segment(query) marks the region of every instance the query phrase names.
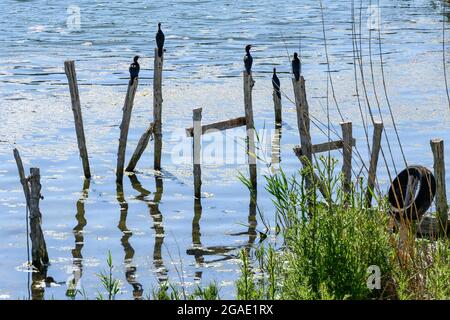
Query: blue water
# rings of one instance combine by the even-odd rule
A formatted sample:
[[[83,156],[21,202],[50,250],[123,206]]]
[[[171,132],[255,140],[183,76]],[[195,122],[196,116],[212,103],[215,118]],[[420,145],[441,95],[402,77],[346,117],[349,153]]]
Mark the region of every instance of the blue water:
[[[203,192],[202,211],[194,207],[191,159],[174,157],[176,149],[190,149],[190,141],[184,137],[184,128],[192,125],[192,108],[203,107],[203,121],[207,123],[244,115],[241,72],[245,44],[253,44],[255,86],[253,94],[256,128],[273,134],[273,109],[270,76],[273,67],[277,67],[283,91],[283,129],[281,145],[281,167],[292,174],[300,167],[291,149],[299,142],[289,71],[289,56],[296,50],[301,52],[311,114],[322,122],[327,123],[327,105],[330,111],[330,121],[340,135],[340,117],[329,85],[319,1],[169,1],[152,3],[141,1],[19,1],[3,0],[0,12],[0,103],[0,299],[28,298],[28,282],[24,201],[12,154],[14,146],[20,150],[26,167],[37,166],[41,168],[44,199],[41,203],[43,226],[52,263],[47,273],[61,284],[43,288],[39,280],[34,283],[35,298],[65,299],[66,281],[74,276],[92,299],[101,283],[96,275],[106,267],[106,255],[111,251],[115,266],[114,275],[122,281],[120,299],[130,299],[139,294],[141,284],[144,298],[167,277],[192,289],[195,283],[218,282],[222,298],[235,297],[233,282],[238,274],[237,254],[241,248],[259,244],[254,230],[265,231],[258,215],[249,214],[249,193],[236,177],[239,170],[246,174],[242,143],[243,133],[238,130],[204,138]],[[443,57],[449,69],[450,47],[443,56],[442,38],[450,44],[448,29],[442,34],[441,1],[384,1],[380,2],[382,51],[387,92],[407,161],[432,166],[429,140],[434,137],[448,138],[449,113],[444,81]],[[139,164],[137,177],[142,187],[125,177],[124,199],[117,199],[114,181],[118,134],[130,63],[136,54],[141,56],[141,73],[129,137],[128,158],[152,116],[152,89],[154,37],[158,21],[162,22],[166,40],[163,82],[163,129],[164,133],[163,178],[156,177],[152,169],[153,150],[150,146]],[[363,161],[367,161],[368,151],[363,123],[370,120],[360,75],[358,81],[362,113],[361,118],[355,88],[351,1],[326,1],[323,13],[331,75],[337,103],[345,120],[352,120],[358,149]],[[361,15],[361,37],[357,34],[357,46],[361,47],[368,102],[380,120],[374,92],[378,97],[393,155],[392,160],[383,141],[390,171],[401,170],[404,164],[391,119],[383,86],[378,45],[378,31],[369,32],[367,25],[374,17],[368,7],[377,3],[363,0],[361,11],[357,0],[355,17],[358,23]],[[66,59],[75,59],[93,177],[85,200],[81,167],[78,154],[66,78],[63,66]],[[264,164],[260,162],[258,205],[270,222],[275,212],[264,189]],[[223,163],[214,163],[209,150],[219,143],[223,154],[236,153]],[[383,191],[387,185],[387,169],[380,159],[378,180]],[[326,142],[326,135],[312,124],[313,142]],[[70,24],[79,8],[81,24]],[[354,158],[355,174],[359,171],[362,159]],[[372,83],[369,48],[372,52],[374,90]],[[270,137],[267,153],[270,162]]]

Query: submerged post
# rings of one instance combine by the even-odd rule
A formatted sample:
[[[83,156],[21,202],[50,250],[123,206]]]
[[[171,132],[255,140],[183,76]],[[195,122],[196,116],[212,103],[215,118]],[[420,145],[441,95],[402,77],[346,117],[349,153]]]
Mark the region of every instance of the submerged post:
[[[75,126],[77,138],[78,145],[80,156],[82,160],[83,169],[85,178],[89,179],[91,176],[87,150],[84,131],[81,109],[80,102],[76,73],[74,61],[70,60],[64,62],[66,76],[67,76],[70,92],[72,105],[72,109],[74,116]]]
[[[351,172],[352,168],[352,140],[353,142],[352,133],[352,122],[342,122],[341,124],[343,144],[343,164],[342,168],[343,178],[343,188],[345,193],[349,194],[351,191],[351,180],[352,176]]]
[[[446,235],[448,226],[448,207],[446,194],[445,175],[444,148],[444,141],[441,139],[431,139],[430,144],[432,149],[434,160],[434,173],[436,181],[436,214],[438,229],[441,235]]]
[[[256,190],[257,184],[256,152],[255,143],[255,133],[253,113],[252,104],[252,90],[255,83],[250,72],[250,74],[243,70],[244,98],[244,102],[246,123],[247,139],[247,148],[249,168],[250,176],[250,180],[252,188]]]
[[[371,206],[372,196],[374,192],[374,189],[376,181],[376,174],[379,154],[381,147],[381,142],[383,127],[383,122],[374,122],[374,130],[373,135],[372,150],[370,163],[368,181],[366,195],[366,206],[369,207]]]
[[[153,89],[153,107],[154,129],[154,170],[161,170],[161,164],[162,142],[162,104],[163,100],[162,95],[162,75],[163,65],[164,51],[161,52],[161,56],[158,55],[158,49],[155,48],[154,68]]]
[[[147,146],[150,139],[153,133],[153,131],[154,123],[152,122],[146,130],[141,137],[135,150],[132,156],[126,169],[127,172],[133,172],[135,168],[144,151]]]
[[[193,110],[193,164],[194,186],[194,190],[195,198],[200,199],[201,195],[201,146],[202,124],[201,125],[202,115],[202,108],[198,108]]]
[[[30,168],[30,175],[29,179],[30,183],[30,208],[30,236],[32,244],[32,263],[38,270],[43,271],[48,263],[49,261],[46,245],[43,233],[41,227],[41,213],[39,207],[39,203],[41,196],[40,172],[39,168]]]
[[[116,182],[120,184],[122,183],[123,179],[124,166],[125,160],[126,146],[129,128],[134,99],[136,92],[138,84],[138,78],[134,78],[134,81],[130,80],[128,87],[124,105],[123,110],[123,114],[122,121],[120,127],[120,135],[118,151],[117,159]]]

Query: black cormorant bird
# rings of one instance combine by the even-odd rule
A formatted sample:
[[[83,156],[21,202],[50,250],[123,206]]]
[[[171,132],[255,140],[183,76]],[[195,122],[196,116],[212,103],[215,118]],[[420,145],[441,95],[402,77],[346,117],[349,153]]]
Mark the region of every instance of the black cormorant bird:
[[[253,59],[250,53],[251,45],[247,45],[245,48],[246,54],[244,57],[244,62],[246,71],[250,76],[253,60]]]
[[[276,68],[273,68],[273,74],[272,81],[273,87],[279,99],[280,97],[281,99],[280,86],[280,81],[276,73]]]
[[[163,52],[164,43],[165,39],[165,36],[161,29],[161,23],[158,23],[158,31],[156,34],[156,41],[158,49],[158,56],[161,57]]]
[[[139,56],[135,56],[134,58],[134,62],[130,65],[129,69],[130,77],[130,81],[131,83],[135,80],[134,79],[138,77],[140,69],[140,66],[138,62]]]
[[[297,53],[296,51],[294,54],[294,57],[292,61],[292,73],[294,74],[296,82],[297,81],[298,81],[300,77],[301,71],[301,63]]]

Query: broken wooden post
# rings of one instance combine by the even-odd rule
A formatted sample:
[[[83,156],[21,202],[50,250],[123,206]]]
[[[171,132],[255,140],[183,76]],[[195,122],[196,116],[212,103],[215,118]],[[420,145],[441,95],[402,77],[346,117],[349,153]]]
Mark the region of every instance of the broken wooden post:
[[[121,184],[123,180],[124,165],[125,161],[126,146],[129,128],[134,99],[136,92],[138,84],[138,78],[134,78],[134,81],[129,81],[127,92],[123,109],[123,114],[122,121],[120,127],[120,135],[118,151],[117,162],[116,178],[116,182]]]
[[[39,168],[30,168],[30,175],[29,179],[30,185],[30,232],[30,236],[32,244],[32,263],[38,270],[43,271],[48,264],[49,260],[45,241],[43,233],[41,227],[41,213],[39,207],[39,203],[41,196],[40,172]]]
[[[30,205],[30,191],[27,178],[26,178],[22,161],[18,150],[16,148],[13,150],[14,158],[15,158],[18,169],[19,176],[20,180],[24,193],[26,201],[27,208],[29,209]]]
[[[275,114],[275,123],[277,124],[281,124],[282,122],[282,110],[281,95],[274,87],[273,92],[273,98]]]
[[[249,168],[250,176],[250,181],[252,186],[256,191],[257,183],[256,153],[255,142],[255,132],[253,115],[252,102],[252,90],[255,82],[252,77],[251,72],[249,75],[244,69],[243,73],[244,95],[244,102],[246,123],[247,139],[247,148]]]
[[[70,92],[72,105],[72,109],[74,116],[75,126],[80,156],[82,160],[83,169],[85,178],[89,179],[91,176],[87,150],[84,131],[81,109],[79,94],[76,75],[75,64],[73,60],[69,60],[64,62],[66,76],[67,76]]]
[[[155,48],[154,68],[153,89],[153,107],[154,129],[154,170],[161,170],[161,164],[162,142],[162,104],[163,100],[162,95],[162,77],[163,63],[164,53],[163,51],[160,57],[158,54],[158,49]]]
[[[352,143],[353,139],[352,134],[352,122],[342,122],[341,125],[343,141],[343,164],[342,168],[343,176],[343,186],[344,192],[348,194],[351,192],[352,164]]]
[[[198,200],[201,196],[201,183],[202,185],[201,178],[201,143],[202,127],[201,123],[202,117],[202,108],[198,108],[193,110],[193,164],[194,186],[194,195]]]
[[[383,123],[375,121],[374,124],[373,140],[372,145],[372,150],[369,171],[368,181],[366,195],[366,206],[371,207],[372,198],[376,181],[376,174],[379,154],[381,147],[381,142],[383,127]]]
[[[127,172],[133,172],[146,147],[147,147],[149,141],[153,133],[153,131],[154,123],[152,122],[146,130],[141,137],[135,150],[132,156],[126,169]]]
[[[444,148],[444,140],[437,138],[439,139],[431,139],[430,144],[432,149],[434,160],[434,174],[436,182],[436,217],[439,231],[441,235],[447,235],[448,219],[448,206],[446,194],[445,175]]]

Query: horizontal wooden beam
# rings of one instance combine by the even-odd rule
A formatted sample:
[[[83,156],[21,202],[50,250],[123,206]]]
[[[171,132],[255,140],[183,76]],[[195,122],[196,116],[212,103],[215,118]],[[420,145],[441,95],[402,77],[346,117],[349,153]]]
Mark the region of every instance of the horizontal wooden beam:
[[[344,148],[343,147],[343,140],[335,140],[337,141],[332,141],[313,145],[312,148],[312,153],[320,153],[335,150]],[[297,156],[298,157],[303,155],[302,151],[300,146],[294,147],[294,151]],[[352,142],[352,146],[356,146],[356,140],[353,138]]]
[[[219,122],[214,123],[205,125],[202,126],[202,134],[209,133],[208,131],[213,130],[220,131],[238,127],[246,125],[246,121],[245,117],[238,117],[240,118],[236,118]],[[189,127],[191,128],[186,128],[186,136],[189,137],[193,137],[193,127]]]

